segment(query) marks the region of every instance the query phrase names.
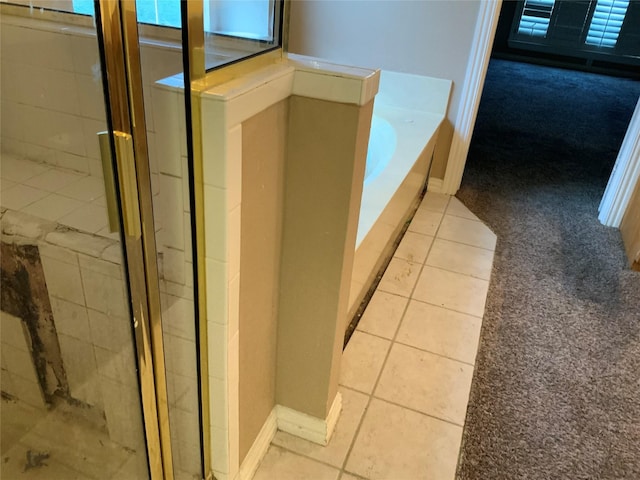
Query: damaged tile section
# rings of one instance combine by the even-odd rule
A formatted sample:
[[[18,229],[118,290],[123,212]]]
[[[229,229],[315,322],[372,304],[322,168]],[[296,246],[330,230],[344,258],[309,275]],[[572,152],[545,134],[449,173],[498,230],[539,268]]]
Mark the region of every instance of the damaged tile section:
[[[3,243],[1,245],[1,310],[21,320],[27,335],[27,341],[38,380],[47,403],[51,403],[54,395],[69,396],[69,388],[64,369],[50,302],[41,261],[37,246]]]

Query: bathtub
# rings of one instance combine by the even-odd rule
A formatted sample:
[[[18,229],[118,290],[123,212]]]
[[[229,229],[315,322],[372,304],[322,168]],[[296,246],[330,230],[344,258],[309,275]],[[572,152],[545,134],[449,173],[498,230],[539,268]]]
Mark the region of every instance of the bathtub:
[[[425,187],[439,128],[445,117],[451,90],[451,81],[382,70],[379,91],[375,99],[361,202],[349,304],[349,319],[353,318],[372,285],[378,272],[392,254],[392,248],[403,226],[412,214]]]

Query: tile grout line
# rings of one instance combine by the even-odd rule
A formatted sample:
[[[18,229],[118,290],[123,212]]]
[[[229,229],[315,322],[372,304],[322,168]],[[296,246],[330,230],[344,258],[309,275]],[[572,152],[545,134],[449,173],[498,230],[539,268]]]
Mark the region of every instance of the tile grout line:
[[[458,427],[463,428],[465,424],[459,424],[454,421],[433,415],[416,409],[412,407],[409,407],[393,401],[381,397],[375,396],[371,396],[375,399],[401,408],[415,413],[424,416]]]
[[[489,279],[457,271],[448,269],[443,267],[429,264],[425,263],[424,266],[427,267],[432,268],[443,271],[458,274],[467,277],[478,280],[489,281]]]
[[[390,344],[373,387],[370,394],[368,394],[368,399],[361,417],[349,446],[347,453],[340,469],[340,477],[344,474],[346,466],[351,455],[353,448],[358,437],[363,423],[372,401],[374,397],[374,393],[377,388],[399,330],[409,305],[428,256],[432,249],[434,241],[432,241],[427,251],[424,262],[420,263],[420,269],[415,284],[414,284],[408,297],[403,297],[408,299],[404,308]],[[450,195],[442,212],[442,215],[433,236],[434,240],[436,238],[452,197]],[[407,230],[409,231],[410,224]]]
[[[442,237],[434,237],[434,241],[437,239],[446,242],[453,243],[483,250],[491,252],[495,252],[495,248],[491,249],[491,248],[484,247],[468,243],[463,242],[458,240],[454,240]],[[477,222],[485,226],[487,226],[481,222]],[[489,229],[490,232],[495,235],[493,231]],[[463,217],[459,217],[457,218],[461,218]]]

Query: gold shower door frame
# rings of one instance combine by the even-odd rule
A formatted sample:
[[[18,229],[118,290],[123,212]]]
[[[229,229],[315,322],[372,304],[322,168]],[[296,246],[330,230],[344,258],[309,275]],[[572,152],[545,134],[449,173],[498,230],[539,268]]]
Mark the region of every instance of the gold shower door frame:
[[[173,468],[161,316],[161,309],[148,150],[143,99],[143,88],[135,1],[126,0],[100,0],[96,13],[96,23],[103,75],[103,83],[109,131],[102,140],[103,164],[112,164],[116,186],[115,191],[121,206],[120,219],[134,330],[144,428],[151,479],[173,479]]]

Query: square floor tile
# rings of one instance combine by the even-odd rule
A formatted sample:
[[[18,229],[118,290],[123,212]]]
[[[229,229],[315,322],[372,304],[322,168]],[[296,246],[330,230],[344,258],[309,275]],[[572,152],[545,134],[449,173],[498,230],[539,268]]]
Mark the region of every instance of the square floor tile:
[[[460,217],[465,218],[472,220],[479,220],[477,216],[472,212],[459,200],[455,197],[451,197],[451,199],[446,210],[446,214]]]
[[[279,447],[272,445],[270,447],[254,475],[253,480],[336,480],[341,472],[337,469],[323,464],[288,451]]]
[[[45,172],[51,168],[51,166],[13,157],[3,154],[0,163],[0,173],[2,177],[19,183],[26,181],[28,179]]]
[[[38,188],[52,192],[56,192],[74,182],[79,180],[84,176],[81,174],[67,172],[55,169],[52,169],[30,178],[24,182],[24,184],[36,188]]]
[[[434,242],[426,262],[427,265],[487,280],[490,279],[493,262],[494,251],[437,238]]]
[[[371,335],[362,332],[356,331],[352,336],[343,354],[341,366],[340,379],[340,384],[365,393],[370,393],[372,392],[381,369],[391,342],[387,340]]]
[[[430,192],[427,192],[424,197],[420,205],[421,210],[422,209],[439,212],[441,213],[445,211],[449,202],[452,197],[448,195]]]
[[[416,212],[408,228],[409,231],[431,236],[435,236],[443,216],[442,212],[437,212],[419,208]]]
[[[340,480],[360,480],[364,477],[357,477],[348,473],[343,473],[343,474],[340,478]]]
[[[473,371],[472,366],[417,349],[399,344],[393,344],[374,396],[459,425],[464,424]]]
[[[394,257],[401,258],[413,262],[420,263],[424,263],[433,241],[433,237],[413,232],[407,231],[404,236],[394,254]]]
[[[446,214],[439,229],[437,237],[442,239],[449,240],[491,250],[495,250],[496,236],[488,227],[481,222]]]
[[[15,182],[6,178],[0,178],[0,192],[3,192],[12,187],[19,184]],[[1,175],[1,171],[0,169],[0,173]]]
[[[379,290],[398,295],[409,297],[412,292],[421,270],[422,265],[418,263],[414,263],[403,259],[393,258],[389,264],[377,288]]]
[[[50,221],[56,221],[71,212],[83,206],[83,203],[77,200],[55,194],[51,194],[37,201],[22,209],[23,212]]]
[[[20,210],[34,202],[43,198],[49,194],[49,192],[39,189],[19,184],[15,184],[14,186],[2,191],[0,198],[0,202],[1,206],[7,208],[15,210]]]
[[[342,466],[352,442],[370,396],[344,388],[339,388],[342,395],[342,411],[328,446],[322,446],[281,431],[277,432],[273,440],[272,444],[282,447],[300,454],[338,467]]]
[[[79,208],[64,216],[59,219],[60,223],[84,232],[95,233],[108,226],[108,216],[106,207],[102,207],[91,204],[84,204]]]
[[[486,280],[475,278],[465,275],[428,266],[424,266],[412,298],[428,303],[479,317],[483,317],[489,282]]]
[[[357,330],[362,331],[390,339],[394,337],[408,301],[406,297],[391,294],[381,291],[376,291],[373,295],[362,316],[358,324]]]
[[[95,200],[105,195],[105,188],[103,179],[92,176],[87,176],[71,183],[63,188],[59,189],[57,193],[64,196],[87,202]]]
[[[482,320],[475,317],[416,301],[411,301],[404,316],[395,341],[470,364],[475,362]]]
[[[344,469],[371,480],[454,480],[458,455],[463,428],[373,398]]]

